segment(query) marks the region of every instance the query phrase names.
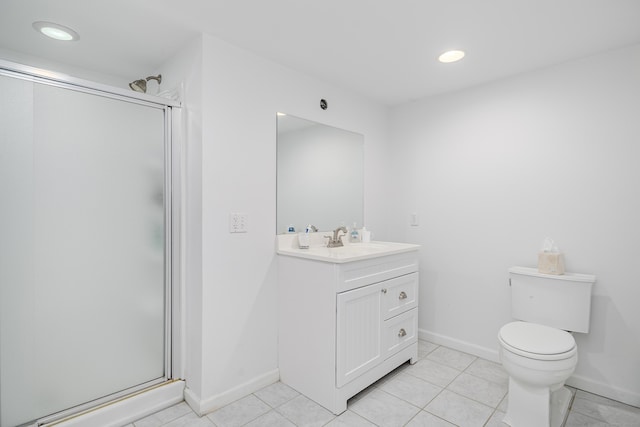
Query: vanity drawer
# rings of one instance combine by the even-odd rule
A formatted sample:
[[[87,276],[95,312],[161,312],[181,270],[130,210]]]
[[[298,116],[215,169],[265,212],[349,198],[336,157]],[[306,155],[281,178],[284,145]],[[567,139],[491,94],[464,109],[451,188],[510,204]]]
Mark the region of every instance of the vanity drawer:
[[[417,308],[414,308],[388,320],[384,321],[383,330],[383,357],[386,358],[390,356],[411,344],[417,342],[418,314]]]
[[[382,301],[383,319],[388,319],[413,308],[417,307],[418,301],[418,273],[412,273],[389,280],[381,283],[382,287],[381,291],[383,295]]]
[[[418,271],[418,256],[416,251],[403,253],[365,260],[341,264],[337,271],[338,281],[338,285],[337,292],[342,292],[391,279]]]

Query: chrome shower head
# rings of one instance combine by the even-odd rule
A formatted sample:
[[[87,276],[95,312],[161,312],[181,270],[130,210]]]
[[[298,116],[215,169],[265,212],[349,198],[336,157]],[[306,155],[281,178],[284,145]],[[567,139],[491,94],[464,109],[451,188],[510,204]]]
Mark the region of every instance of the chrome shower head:
[[[147,82],[150,80],[155,80],[160,84],[162,80],[162,78],[161,74],[156,75],[158,76],[149,76],[144,79],[142,79],[136,80],[130,83],[129,84],[130,88],[135,91],[137,92],[146,93],[147,87]]]

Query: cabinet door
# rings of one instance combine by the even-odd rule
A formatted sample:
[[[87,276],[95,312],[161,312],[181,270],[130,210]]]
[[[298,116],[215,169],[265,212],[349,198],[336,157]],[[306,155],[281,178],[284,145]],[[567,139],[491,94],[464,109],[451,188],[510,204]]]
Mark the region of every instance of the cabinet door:
[[[337,294],[337,360],[336,384],[339,388],[364,372],[378,364],[382,358],[382,321],[381,314],[382,284],[376,284]]]

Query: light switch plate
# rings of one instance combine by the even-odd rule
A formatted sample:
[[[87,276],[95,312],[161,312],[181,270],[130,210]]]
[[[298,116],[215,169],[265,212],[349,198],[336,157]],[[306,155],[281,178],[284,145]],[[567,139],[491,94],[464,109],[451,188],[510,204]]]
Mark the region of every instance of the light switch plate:
[[[244,233],[248,232],[248,213],[230,213],[229,218],[229,233]]]

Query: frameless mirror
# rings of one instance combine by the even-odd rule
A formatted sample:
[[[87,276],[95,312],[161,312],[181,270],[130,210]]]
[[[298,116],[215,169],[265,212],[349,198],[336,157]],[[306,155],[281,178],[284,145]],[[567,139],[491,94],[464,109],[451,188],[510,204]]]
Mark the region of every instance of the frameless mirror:
[[[352,226],[355,221],[360,228],[363,224],[363,159],[364,139],[363,135],[292,116],[278,113],[277,121],[277,233],[286,233],[291,226],[297,231],[304,231],[307,225],[311,224],[323,231],[332,230],[341,225]]]

